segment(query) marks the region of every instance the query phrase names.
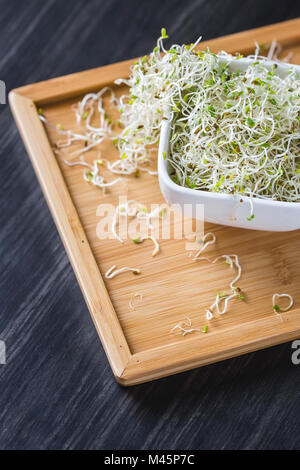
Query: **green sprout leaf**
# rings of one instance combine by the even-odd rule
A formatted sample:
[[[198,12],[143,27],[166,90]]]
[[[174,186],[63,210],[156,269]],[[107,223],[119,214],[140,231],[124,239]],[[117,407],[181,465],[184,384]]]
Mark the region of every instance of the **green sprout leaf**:
[[[215,114],[215,108],[211,105],[209,105],[208,108],[208,110],[212,117],[213,116],[214,118]]]
[[[217,292],[217,294],[219,298],[223,298],[227,296],[228,295],[227,292],[223,291],[224,292]]]
[[[220,179],[216,184],[214,188],[214,191],[218,191],[220,187],[224,181],[225,179],[225,175],[223,174]]]
[[[252,126],[253,128],[255,124],[254,120],[249,117],[248,116],[247,121],[248,126],[252,128]]]
[[[163,39],[167,39],[168,37],[167,33],[165,28],[162,28],[161,31],[161,36]]]
[[[192,189],[194,189],[196,186],[197,185],[193,183],[188,179],[190,178],[186,178],[185,181],[186,186],[187,186]]]
[[[140,238],[134,238],[136,239],[132,239],[133,243],[138,244],[140,244],[144,241],[139,239]]]
[[[276,106],[278,106],[278,105],[277,101],[273,98],[269,98],[268,101],[272,104]]]

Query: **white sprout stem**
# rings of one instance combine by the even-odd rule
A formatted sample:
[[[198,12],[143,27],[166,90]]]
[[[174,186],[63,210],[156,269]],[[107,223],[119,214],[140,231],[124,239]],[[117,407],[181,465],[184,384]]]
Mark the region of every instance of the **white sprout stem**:
[[[80,165],[86,166],[91,169],[90,170],[90,171],[85,173],[84,175],[84,179],[88,182],[99,188],[103,189],[103,191],[108,187],[114,186],[115,185],[123,181],[121,178],[116,178],[115,180],[108,182],[104,182],[104,177],[99,174],[99,165],[102,164],[102,160],[95,160],[92,166],[84,162],[80,162],[70,163],[65,160],[64,160],[69,166],[73,166]]]
[[[254,213],[254,207],[253,202],[251,194],[249,200],[250,208],[250,212],[249,219],[251,219],[253,217]]]
[[[214,234],[209,232],[204,236],[203,241],[203,246],[193,259],[196,260],[205,260],[212,264],[214,264],[221,259],[225,259],[225,262],[228,263],[231,269],[237,268],[237,274],[235,278],[230,282],[231,294],[226,294],[222,296],[218,293],[214,302],[210,307],[205,310],[206,314],[206,320],[211,321],[214,317],[214,309],[220,316],[226,313],[228,309],[229,303],[231,300],[237,297],[242,296],[240,289],[235,284],[240,278],[242,273],[242,269],[239,260],[238,256],[236,254],[228,255],[227,254],[221,255],[212,260],[209,258],[202,256],[203,257],[198,256],[206,249],[208,245],[216,243],[216,238]],[[221,302],[224,302],[223,308],[219,307]],[[210,236],[212,240],[206,241],[209,236]]]
[[[94,168],[89,164],[87,163],[82,161],[74,162],[70,162],[64,159],[65,160],[63,160],[66,165],[70,167],[78,166],[82,166],[87,167],[91,169]]]
[[[212,311],[210,309],[206,309],[206,318],[209,322],[210,321],[214,318]]]
[[[138,202],[134,200],[130,200],[125,203],[119,205],[116,209],[115,214],[113,218],[112,224],[112,228],[111,228],[113,236],[121,243],[125,243],[124,242],[121,238],[117,232],[117,228],[118,222],[120,216],[133,217],[137,217],[140,212],[140,211],[144,206]]]
[[[161,212],[167,208],[159,206],[151,212],[145,212],[141,206],[141,209],[136,213],[137,218],[141,219],[145,219],[147,220],[148,228],[153,231],[153,227],[151,223],[151,220],[155,218],[161,218]]]
[[[122,179],[120,178],[118,178],[110,182],[106,183],[104,182],[103,177],[96,176],[92,175],[94,176],[90,178],[89,175],[85,174],[84,175],[84,179],[88,182],[89,182],[95,186],[102,188],[110,187],[122,181]]]
[[[117,229],[118,221],[120,216],[129,217],[136,217],[140,219],[147,219],[148,228],[152,230],[151,219],[156,218],[160,218],[162,210],[160,206],[153,211],[149,213],[144,205],[134,200],[130,200],[125,203],[118,206],[114,215],[112,223],[112,233],[114,237],[122,243],[125,243],[118,234]],[[158,242],[152,235],[142,239],[141,242],[148,239],[152,240],[155,246],[152,256],[155,256],[159,253],[160,247]],[[163,211],[165,208],[163,206]]]
[[[268,60],[272,60],[274,56],[275,51],[277,46],[277,42],[273,40],[270,47],[267,58]]]
[[[206,317],[208,321],[212,320],[214,318],[213,311],[216,310],[216,312],[220,315],[224,315],[227,311],[229,302],[234,298],[238,297],[238,294],[235,290],[232,294],[223,296],[222,297],[218,294],[217,294],[215,302],[207,309],[206,310]],[[220,309],[220,304],[223,300],[224,304],[222,309]]]
[[[155,238],[151,236],[152,237],[149,237],[152,241],[154,243],[155,247],[152,253],[152,257],[154,257],[158,254],[160,250],[160,246],[156,239]]]
[[[160,250],[160,246],[158,242],[153,236],[149,236],[141,239],[140,242],[142,242],[146,240],[151,240],[154,244],[154,249],[152,253],[152,257],[154,257],[158,254]]]
[[[190,333],[198,331],[200,332],[202,330],[195,328],[190,328],[192,329],[184,330],[182,328],[183,332],[183,336],[185,336]]]
[[[206,233],[202,240],[203,245],[201,249],[197,252],[193,259],[195,260],[199,257],[202,252],[206,250],[206,248],[210,245],[215,244],[216,240],[216,237],[214,233],[210,232]],[[209,237],[213,238],[212,239],[208,241],[205,240]]]
[[[131,297],[130,301],[129,302],[129,306],[131,310],[135,310],[135,306],[134,301],[135,299],[139,299],[140,303],[143,299],[143,294],[136,292],[138,293],[134,293]]]
[[[95,186],[103,189],[107,188],[119,183],[119,182],[124,181],[120,178],[118,178],[110,182],[106,183],[104,182],[104,178],[97,173],[99,173],[98,166],[99,161],[98,160],[94,161],[94,162],[93,166],[85,162],[78,161],[76,162],[70,162],[64,159],[64,163],[69,167],[82,166],[86,167],[90,169],[90,172],[84,174],[84,179],[88,182],[89,182]]]
[[[235,289],[236,287],[235,286],[236,282],[240,279],[242,272],[242,268],[240,264],[239,265],[239,260],[238,256],[234,254],[232,255],[228,255],[224,254],[224,255],[219,256],[212,260],[206,257],[200,257],[194,259],[197,260],[205,260],[212,264],[214,264],[221,259],[225,258],[225,260],[229,265],[232,270],[235,266],[238,272],[237,273],[236,277],[231,281],[230,285],[231,289]]]
[[[230,255],[232,259],[233,258],[234,258],[234,262],[236,267],[238,271],[237,275],[233,281],[231,281],[230,286],[233,290],[234,289],[237,287],[235,286],[236,282],[240,279],[242,273],[242,269],[240,264],[239,263],[239,259],[237,255]]]
[[[181,331],[182,331],[182,335],[185,336],[188,334],[193,333],[191,332],[201,331],[200,329],[192,328],[191,329],[192,323],[191,318],[187,317],[186,320],[183,321],[174,326],[171,330],[171,332],[175,331],[177,329]]]
[[[215,303],[218,314],[222,315],[226,313],[228,308],[228,305],[229,301],[236,297],[237,297],[238,294],[236,292],[226,297],[219,297],[221,296],[217,295],[216,303]],[[219,305],[221,300],[224,300],[224,304],[223,309],[220,310],[220,309]]]
[[[274,311],[276,308],[276,306],[279,310],[284,312],[287,311],[293,306],[294,302],[293,298],[291,295],[287,294],[281,294],[275,293],[272,298],[273,307]],[[283,308],[284,307],[279,307],[277,303],[277,300],[281,299],[284,298],[289,299],[290,302],[289,303],[287,307]]]
[[[120,274],[127,272],[132,272],[135,274],[140,274],[141,272],[139,269],[135,268],[127,267],[123,267],[118,269],[117,270],[115,265],[114,265],[106,272],[105,276],[107,279],[111,279]]]

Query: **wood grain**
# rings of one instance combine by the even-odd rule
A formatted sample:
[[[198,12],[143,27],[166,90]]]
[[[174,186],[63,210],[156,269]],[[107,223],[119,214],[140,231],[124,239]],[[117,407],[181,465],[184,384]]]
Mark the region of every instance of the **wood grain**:
[[[300,253],[299,232],[274,234],[242,230],[218,226],[212,228],[218,235],[217,250],[210,250],[214,257],[224,253],[237,253],[244,269],[240,287],[245,290],[247,302],[234,302],[229,313],[210,322],[208,334],[194,334],[189,337],[173,334],[172,327],[188,317],[192,320],[194,328],[202,329],[207,322],[205,310],[214,300],[216,291],[225,291],[233,274],[222,266],[208,265],[202,262],[193,263],[185,251],[185,240],[163,240],[161,254],[154,259],[150,254],[151,247],[135,246],[130,239],[123,245],[115,239],[101,240],[97,235],[97,209],[101,203],[117,206],[119,197],[136,200],[147,206],[164,202],[156,179],[149,175],[124,181],[117,190],[112,189],[104,198],[98,188],[92,188],[83,180],[82,167],[69,167],[63,161],[70,153],[79,149],[76,145],[56,157],[52,149],[58,146],[62,136],[55,131],[57,123],[65,129],[77,129],[72,108],[78,101],[78,95],[109,85],[119,95],[128,91],[114,86],[114,79],[128,76],[131,61],[121,63],[25,87],[10,92],[10,103],[23,139],[66,249],[116,378],[122,385],[131,385],[196,367],[297,338],[300,332],[300,267],[298,260]],[[232,53],[248,53],[255,42],[269,45],[275,36],[282,40],[284,56],[292,44],[295,61],[300,51],[300,19],[205,42],[200,46],[216,51],[223,49]],[[274,292],[285,292],[287,286],[293,295],[295,307],[283,316],[283,321],[273,313],[271,300]],[[132,274],[103,282],[104,273],[113,265],[138,267],[143,273],[137,278]],[[112,142],[108,141],[86,155],[86,161],[92,164],[99,152],[112,161],[117,157]],[[142,294],[143,301],[138,309],[132,310],[128,304],[136,291]],[[274,269],[274,248],[278,250],[275,262],[284,263],[286,274],[284,280]],[[46,126],[49,142],[36,109],[44,104],[43,113],[50,124]],[[116,112],[107,98],[103,104],[109,116],[113,117]]]
[[[2,306],[0,316],[0,338],[7,340],[8,364],[0,369],[0,448],[5,449],[206,449],[299,449],[299,370],[291,364],[291,347],[289,343],[129,389],[119,388],[115,382],[62,245],[10,114],[8,107],[0,106],[1,144],[0,201],[2,269],[0,275]],[[186,0],[183,7],[180,1],[164,2],[119,1],[79,0],[37,1],[1,0],[0,38],[1,50],[1,79],[5,80],[8,90],[23,85],[141,55],[150,50],[162,25],[166,27],[174,42],[192,42],[199,33],[206,39],[279,21],[300,15],[298,2],[288,0],[283,3],[268,0],[262,2],[226,0],[218,3]]]

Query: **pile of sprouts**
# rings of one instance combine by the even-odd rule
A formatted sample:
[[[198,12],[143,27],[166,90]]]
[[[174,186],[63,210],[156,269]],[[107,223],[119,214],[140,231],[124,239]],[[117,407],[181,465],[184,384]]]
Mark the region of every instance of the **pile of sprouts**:
[[[119,157],[116,161],[101,160],[113,174],[139,176],[144,171],[156,176],[157,172],[149,167],[159,139],[162,120],[172,120],[172,130],[169,155],[165,155],[171,166],[171,178],[180,185],[195,189],[233,194],[237,193],[249,196],[284,201],[300,202],[300,81],[292,67],[284,79],[276,75],[276,61],[271,68],[266,66],[266,58],[259,55],[258,47],[253,62],[246,71],[232,70],[232,63],[241,57],[221,52],[217,55],[207,50],[202,52],[196,48],[201,38],[193,45],[172,45],[170,49],[165,49],[163,42],[168,37],[164,28],[154,50],[134,63],[129,78],[115,80],[117,85],[125,84],[130,88],[129,93],[117,98],[113,90],[106,86],[99,93],[89,93],[73,109],[78,124],[86,128],[83,133],[64,130],[59,124],[56,130],[66,138],[57,144],[58,152],[76,142],[82,142],[83,148],[71,153],[70,157],[84,153],[99,145],[105,139],[110,139],[119,151]],[[85,179],[102,188],[119,182],[119,178],[105,184],[94,163],[93,170],[85,173]],[[103,96],[108,93],[112,104],[119,110],[120,118],[114,122],[103,109]],[[276,44],[269,50],[276,51]]]
[[[292,68],[286,78],[280,78],[274,73],[277,65],[273,65],[271,70],[266,67],[263,62],[257,61],[250,65],[245,72],[230,70],[230,63],[220,62],[219,57],[207,52],[201,54],[203,65],[199,69],[195,79],[190,75],[190,87],[179,92],[173,122],[169,161],[173,169],[173,178],[178,184],[196,189],[233,194],[237,193],[245,195],[282,201],[300,201],[300,82]]]
[[[235,278],[229,283],[230,292],[223,292],[221,293],[217,292],[215,300],[211,306],[206,309],[206,317],[208,321],[212,320],[215,314],[224,315],[228,310],[230,301],[235,298],[242,300],[245,298],[241,288],[235,284],[240,280],[242,273],[242,268],[240,264],[238,255],[234,254],[229,255],[225,254],[219,256],[212,260],[208,257],[200,256],[210,245],[214,245],[216,241],[216,237],[214,233],[208,232],[203,236],[201,249],[197,252],[193,258],[194,261],[200,260],[204,260],[212,264],[216,264],[219,260],[225,262],[232,270],[236,271]]]
[[[188,317],[186,317],[186,319],[175,325],[171,330],[171,332],[175,332],[173,331],[178,330],[181,332],[182,332],[182,336],[186,336],[188,334],[195,332],[201,332],[205,334],[207,333],[208,329],[208,325],[205,325],[203,329],[197,328],[193,328],[192,325],[192,320]]]
[[[232,194],[237,193],[245,195],[282,201],[300,201],[300,81],[292,67],[284,79],[276,75],[277,64],[267,67],[265,59],[256,54],[256,58],[246,71],[232,71],[231,64],[238,58],[222,52],[217,56],[209,51],[199,51],[195,49],[197,43],[190,45],[174,45],[166,51],[162,43],[167,36],[164,29],[151,55],[141,58],[132,68],[129,80],[117,80],[117,83],[126,83],[130,88],[130,96],[121,97],[121,122],[124,128],[117,143],[122,160],[118,168],[136,168],[147,157],[149,148],[158,142],[161,124],[164,119],[170,119],[172,123],[172,133],[168,158],[172,169],[172,179],[180,185],[191,188]]]

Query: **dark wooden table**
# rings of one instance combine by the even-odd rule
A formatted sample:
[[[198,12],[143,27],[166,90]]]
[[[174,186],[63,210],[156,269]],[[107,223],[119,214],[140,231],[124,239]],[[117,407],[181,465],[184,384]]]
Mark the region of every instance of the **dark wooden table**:
[[[300,447],[300,366],[291,365],[291,343],[125,390],[115,382],[71,268],[7,105],[0,108],[0,146],[1,158],[0,189],[1,265],[0,284],[2,304],[0,312],[0,339],[5,340],[7,348],[7,364],[0,367],[0,449],[284,449]],[[187,0],[45,0],[0,0],[0,78],[6,82],[7,90],[29,83],[141,55],[150,50],[163,25],[175,42],[192,42],[200,33],[206,39],[300,16],[300,4],[294,0],[277,1]]]

